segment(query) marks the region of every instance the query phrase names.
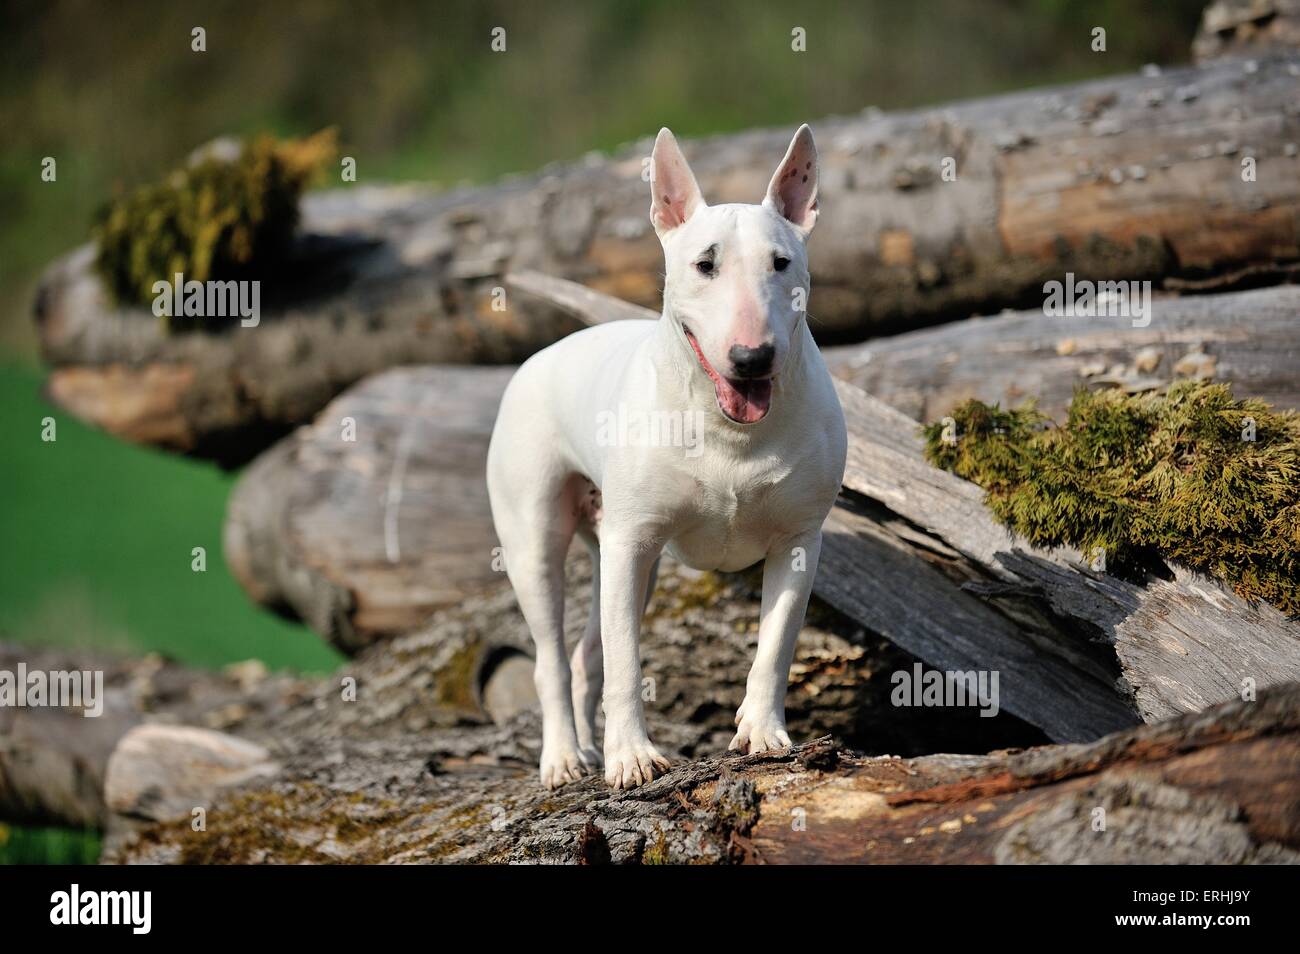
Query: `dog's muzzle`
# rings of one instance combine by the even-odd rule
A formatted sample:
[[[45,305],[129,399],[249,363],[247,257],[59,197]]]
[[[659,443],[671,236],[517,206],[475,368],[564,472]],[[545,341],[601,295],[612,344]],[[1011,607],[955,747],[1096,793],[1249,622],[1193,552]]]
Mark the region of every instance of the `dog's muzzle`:
[[[752,349],[734,345],[728,356],[742,377],[727,377],[719,374],[708,361],[690,329],[683,325],[683,330],[701,366],[714,385],[718,406],[727,419],[740,424],[753,424],[762,420],[770,410],[773,388],[773,379],[770,374],[775,352],[773,345],[765,345]],[[766,368],[757,374],[749,373],[762,367]]]

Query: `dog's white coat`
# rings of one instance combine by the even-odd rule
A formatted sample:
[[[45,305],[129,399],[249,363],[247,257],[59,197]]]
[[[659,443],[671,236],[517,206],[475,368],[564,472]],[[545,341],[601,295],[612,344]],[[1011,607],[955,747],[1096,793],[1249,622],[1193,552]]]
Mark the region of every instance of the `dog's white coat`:
[[[802,309],[809,283],[805,243],[816,218],[816,150],[807,125],[798,131],[761,205],[707,206],[670,131],[660,131],[652,163],[652,218],[666,257],[665,308],[658,321],[617,321],[579,331],[535,355],[520,367],[503,396],[488,455],[487,476],[491,506],[508,573],[536,646],[535,679],[543,712],[542,783],[552,788],[598,767],[594,717],[604,681],[604,773],[609,784],[623,788],[650,781],[669,765],[648,738],[643,711],[638,632],[662,549],[695,569],[738,570],[765,560],[758,647],[730,748],[754,753],[790,745],[783,712],[789,668],[816,572],[823,523],[842,482],[847,439],[841,406]],[[722,412],[721,396],[683,329],[690,328],[706,361],[723,377],[734,370],[730,348],[773,345],[775,357],[770,407],[758,423],[738,424]],[[592,615],[570,665],[563,639],[564,559],[575,532],[589,546],[595,567]],[[619,443],[600,438],[599,418],[620,409],[625,416],[694,415],[701,423],[692,448],[642,441]]]

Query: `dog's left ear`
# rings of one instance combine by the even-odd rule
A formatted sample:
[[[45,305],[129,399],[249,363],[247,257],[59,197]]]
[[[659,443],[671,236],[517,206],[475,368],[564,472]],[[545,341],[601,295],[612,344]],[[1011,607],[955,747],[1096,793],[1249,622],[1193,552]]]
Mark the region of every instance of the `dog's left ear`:
[[[784,159],[770,182],[763,204],[772,208],[806,235],[812,230],[818,215],[818,164],[817,151],[810,128],[806,123],[799,128],[791,142]]]

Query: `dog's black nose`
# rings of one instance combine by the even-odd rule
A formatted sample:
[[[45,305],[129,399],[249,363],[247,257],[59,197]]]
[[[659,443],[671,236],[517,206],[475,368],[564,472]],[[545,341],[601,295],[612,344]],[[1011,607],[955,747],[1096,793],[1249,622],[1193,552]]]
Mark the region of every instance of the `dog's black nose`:
[[[735,344],[730,348],[728,356],[739,378],[759,378],[771,374],[775,353],[775,347],[770,343],[751,348]]]

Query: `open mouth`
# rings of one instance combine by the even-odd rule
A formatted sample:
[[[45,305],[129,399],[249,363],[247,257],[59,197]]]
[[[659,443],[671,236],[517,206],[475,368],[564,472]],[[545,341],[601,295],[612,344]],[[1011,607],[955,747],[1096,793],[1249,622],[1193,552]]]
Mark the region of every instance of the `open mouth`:
[[[753,424],[763,419],[770,409],[773,386],[773,378],[750,379],[725,378],[715,370],[704,355],[693,333],[683,325],[685,334],[702,368],[714,384],[718,406],[724,415],[733,422],[744,424]]]

